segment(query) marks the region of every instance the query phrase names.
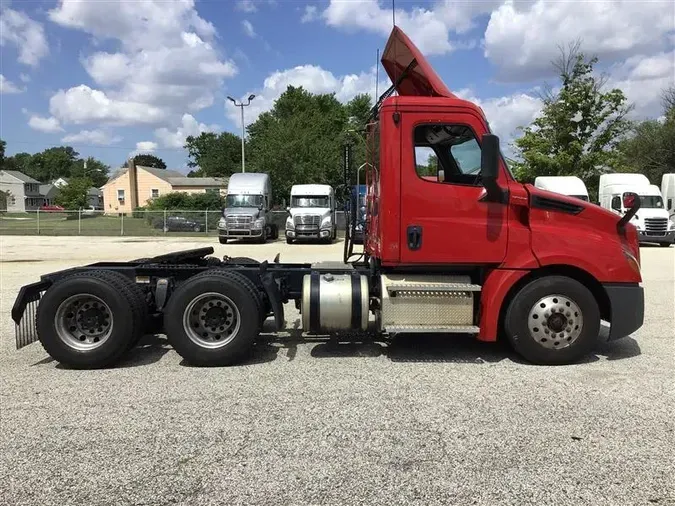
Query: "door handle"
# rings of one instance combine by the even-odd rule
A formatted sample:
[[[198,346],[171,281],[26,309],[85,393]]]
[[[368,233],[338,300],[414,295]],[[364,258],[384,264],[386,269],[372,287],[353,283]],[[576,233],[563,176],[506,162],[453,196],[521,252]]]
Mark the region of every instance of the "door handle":
[[[422,243],[422,226],[412,225],[407,227],[407,245],[410,250],[417,250],[421,247]]]

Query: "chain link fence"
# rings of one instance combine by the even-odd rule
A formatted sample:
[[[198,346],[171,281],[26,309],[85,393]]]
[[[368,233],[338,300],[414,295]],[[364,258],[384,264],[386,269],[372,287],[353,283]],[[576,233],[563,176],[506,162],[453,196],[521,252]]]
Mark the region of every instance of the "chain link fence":
[[[51,235],[72,236],[76,235],[91,236],[218,236],[217,226],[222,214],[220,210],[202,211],[168,210],[162,211],[135,211],[126,215],[105,214],[101,211],[83,210],[54,212],[48,211],[31,211],[23,213],[0,213],[0,235]],[[270,213],[272,223],[276,224],[282,234],[288,213],[284,211],[274,211]],[[344,213],[338,212],[338,226],[341,231],[344,227]]]

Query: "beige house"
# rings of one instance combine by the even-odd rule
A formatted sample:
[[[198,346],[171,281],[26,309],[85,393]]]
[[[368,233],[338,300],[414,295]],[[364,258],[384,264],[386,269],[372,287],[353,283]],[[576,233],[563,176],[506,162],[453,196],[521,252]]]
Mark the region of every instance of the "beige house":
[[[227,178],[195,177],[188,177],[177,171],[132,165],[128,168],[124,168],[115,173],[102,188],[105,214],[131,213],[135,208],[145,206],[153,199],[165,194],[173,192],[198,193],[215,192],[225,196],[227,192]]]

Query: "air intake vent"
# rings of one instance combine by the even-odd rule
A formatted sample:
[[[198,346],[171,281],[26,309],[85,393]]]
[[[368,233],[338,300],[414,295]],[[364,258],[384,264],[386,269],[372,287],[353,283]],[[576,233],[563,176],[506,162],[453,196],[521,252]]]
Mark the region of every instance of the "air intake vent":
[[[532,197],[531,202],[532,207],[548,211],[556,211],[576,215],[583,211],[584,207],[580,205],[573,204],[552,198],[539,196],[536,195]]]

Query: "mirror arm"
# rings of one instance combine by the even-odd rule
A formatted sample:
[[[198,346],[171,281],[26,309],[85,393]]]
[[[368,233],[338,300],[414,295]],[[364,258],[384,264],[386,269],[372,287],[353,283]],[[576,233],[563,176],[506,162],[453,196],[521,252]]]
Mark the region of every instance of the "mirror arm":
[[[625,227],[628,222],[636,215],[641,206],[641,200],[639,196],[636,196],[635,200],[635,204],[632,208],[627,211],[617,224],[617,228],[619,232],[623,235],[625,231]]]

